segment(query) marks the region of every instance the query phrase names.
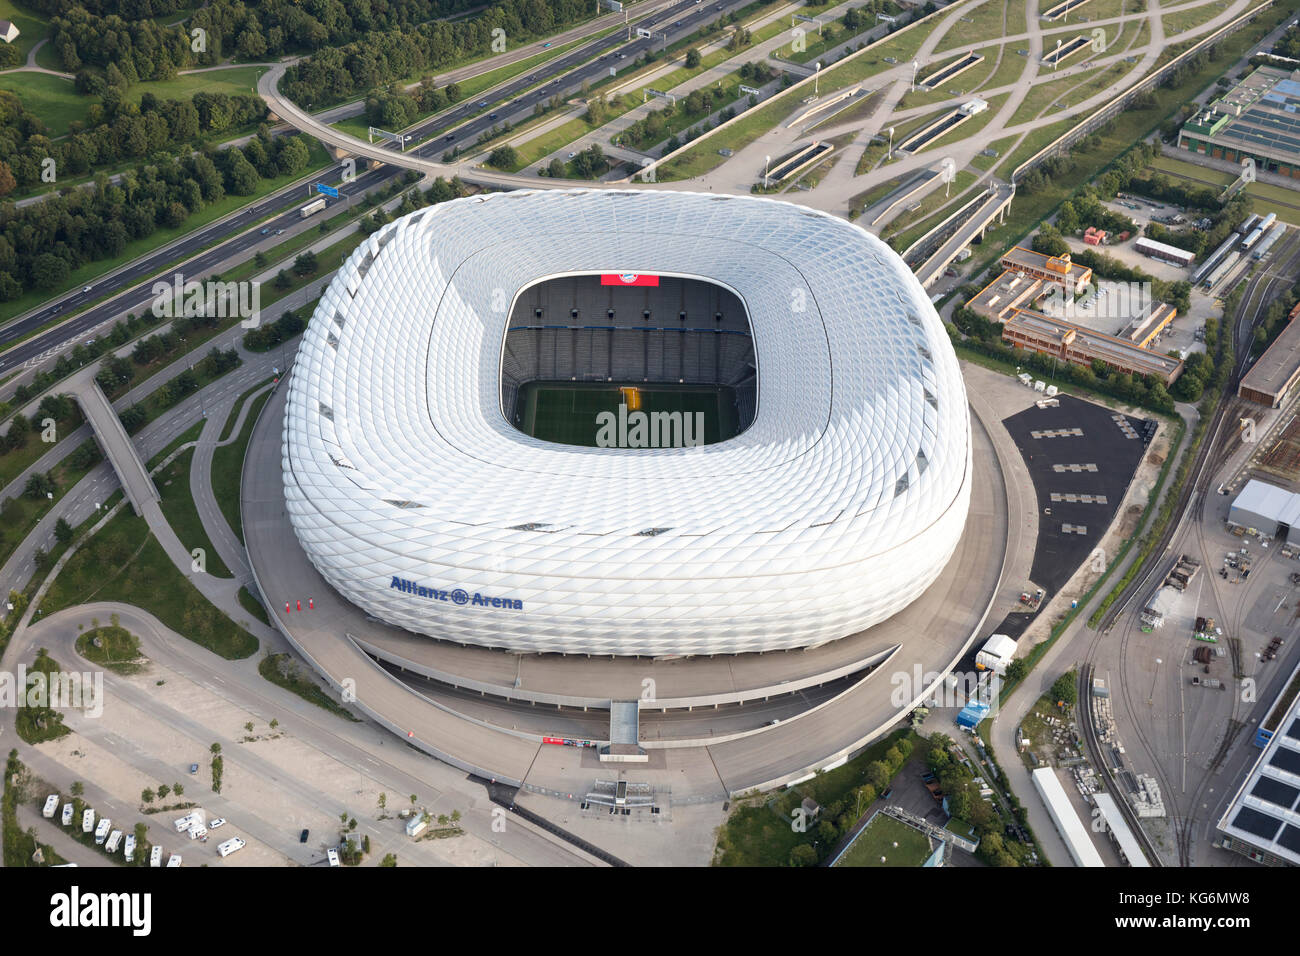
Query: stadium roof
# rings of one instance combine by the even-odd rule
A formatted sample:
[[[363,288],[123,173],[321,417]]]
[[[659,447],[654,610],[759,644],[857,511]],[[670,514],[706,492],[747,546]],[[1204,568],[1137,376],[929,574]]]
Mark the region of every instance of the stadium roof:
[[[287,510],[303,548],[327,580],[350,600],[390,623],[454,641],[530,651],[608,654],[732,653],[814,645],[864,629],[909,605],[943,569],[965,525],[970,493],[970,426],[964,387],[947,334],[917,280],[894,252],[864,230],[831,216],[773,200],[684,193],[576,190],[496,193],[445,203],[390,223],[360,245],[322,296],[295,363],[287,404],[284,455]],[[541,442],[514,429],[500,409],[502,345],[511,302],[524,288],[549,278],[587,273],[660,274],[707,279],[735,291],[748,311],[759,372],[758,412],[750,428],[730,440],[699,448],[584,448]]]

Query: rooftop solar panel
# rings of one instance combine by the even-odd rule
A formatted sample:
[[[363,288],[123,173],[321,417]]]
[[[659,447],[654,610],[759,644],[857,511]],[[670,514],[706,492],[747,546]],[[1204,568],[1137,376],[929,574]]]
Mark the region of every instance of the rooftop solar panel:
[[[1283,821],[1281,821],[1248,807],[1242,807],[1237,814],[1232,825],[1243,831],[1250,833],[1267,841],[1272,841]]]
[[[1300,789],[1269,777],[1261,777],[1251,791],[1251,795],[1281,807],[1289,810],[1295,803],[1297,796],[1300,796]]]
[[[1300,828],[1289,824],[1284,827],[1282,832],[1276,840],[1279,844],[1296,853],[1300,853]]]
[[[1278,747],[1270,760],[1270,764],[1294,774],[1300,774],[1300,752],[1283,747]]]

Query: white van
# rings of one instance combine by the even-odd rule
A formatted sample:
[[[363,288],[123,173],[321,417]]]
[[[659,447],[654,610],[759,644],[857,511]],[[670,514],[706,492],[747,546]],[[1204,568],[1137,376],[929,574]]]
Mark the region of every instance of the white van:
[[[185,832],[196,822],[196,818],[194,814],[188,814],[174,821],[174,825],[177,832]]]
[[[74,813],[74,808],[73,803],[69,802],[64,804],[61,819],[62,825],[66,827],[72,824]]]
[[[228,840],[222,843],[218,846],[219,855],[224,858],[241,849],[245,846],[245,841],[236,837]]]
[[[105,844],[105,850],[109,853],[115,853],[122,841],[123,833],[121,830],[113,829]]]
[[[83,811],[82,822],[82,826],[83,832],[88,834],[94,831],[95,822],[95,814],[92,808],[87,808]]]
[[[50,794],[47,798],[43,808],[43,817],[49,819],[53,818],[54,814],[58,808],[59,799],[57,794]]]
[[[125,837],[124,848],[124,860],[129,863],[133,861],[134,854],[137,844],[134,834],[129,834]]]
[[[182,857],[178,854],[171,854],[166,865],[167,868],[180,867],[182,864]]]
[[[103,845],[111,829],[111,822],[109,818],[101,818],[95,830],[95,839],[96,845]]]
[[[161,866],[162,852],[162,848],[160,845],[156,845],[151,848],[149,865],[153,868],[158,868]]]
[[[194,823],[189,829],[189,833],[190,839],[199,839],[206,840],[208,830],[202,823]]]

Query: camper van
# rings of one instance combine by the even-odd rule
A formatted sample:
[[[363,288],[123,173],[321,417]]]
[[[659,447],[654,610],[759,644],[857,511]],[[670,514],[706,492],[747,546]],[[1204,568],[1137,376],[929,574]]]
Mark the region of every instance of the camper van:
[[[93,809],[89,808],[84,810],[82,817],[82,825],[83,833],[93,833],[95,816]]]
[[[205,825],[199,822],[195,822],[190,827],[188,831],[191,840],[198,839],[206,841],[208,831]]]
[[[49,819],[53,818],[55,812],[58,808],[59,799],[57,794],[50,794],[46,800],[43,809],[43,817]]]
[[[219,855],[223,858],[241,849],[245,846],[245,841],[236,837],[228,840],[222,843],[218,846]]]
[[[109,853],[115,853],[121,843],[123,835],[121,830],[113,829],[105,844],[105,850]]]
[[[161,866],[162,854],[162,846],[156,845],[151,848],[149,864],[153,868],[158,868]]]
[[[111,822],[109,818],[101,818],[95,830],[95,839],[96,845],[104,845],[105,841],[108,836],[111,829]]]
[[[125,837],[124,848],[124,860],[129,863],[133,861],[134,854],[137,844],[134,834],[129,834]]]
[[[196,814],[192,813],[184,816],[174,821],[174,825],[177,832],[184,832],[189,829],[198,819]]]
[[[337,851],[334,847],[327,850],[327,857],[329,866],[336,867],[340,865],[339,856]]]
[[[180,867],[182,864],[182,857],[178,854],[171,854],[166,865],[167,868]]]
[[[72,824],[74,813],[74,807],[72,803],[68,801],[63,807],[61,821],[62,825],[66,827]]]

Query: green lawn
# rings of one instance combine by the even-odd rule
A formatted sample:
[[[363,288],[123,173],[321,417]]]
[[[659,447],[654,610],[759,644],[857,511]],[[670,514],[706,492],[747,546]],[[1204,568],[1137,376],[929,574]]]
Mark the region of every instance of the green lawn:
[[[161,496],[161,506],[164,516],[187,550],[202,549],[205,556],[206,572],[218,578],[229,578],[233,576],[220,557],[202,523],[191,490],[189,477],[194,452],[192,448],[183,452],[153,478]]]
[[[50,470],[55,483],[53,500],[43,497],[33,498],[24,493],[9,496],[0,511],[0,565],[7,561],[17,547],[35,528],[39,522],[62,498],[73,487],[86,475],[91,468],[73,469],[65,459]],[[85,442],[97,450],[91,467],[102,460],[94,443],[94,438],[89,438]],[[33,443],[40,444],[34,438]]]
[[[254,398],[244,425],[235,441],[215,450],[212,465],[212,486],[219,506],[231,528],[243,543],[244,539],[240,509],[240,492],[243,462],[247,445],[261,409],[270,396],[269,391]]]
[[[0,0],[0,19],[10,20],[20,29],[20,35],[13,43],[19,50],[24,63],[31,48],[39,41],[49,36],[50,28],[47,19],[10,0]]]
[[[149,530],[146,522],[128,509],[123,509],[69,559],[60,573],[52,582],[40,609],[45,614],[92,601],[118,601],[134,605],[152,613],[170,629],[227,659],[243,659],[257,651],[258,641],[206,601],[190,581],[178,571]]]
[[[138,673],[146,667],[148,661],[141,656],[138,638],[123,627],[114,624],[93,629],[77,636],[76,649],[81,656],[119,674],[128,675]]]
[[[258,671],[264,678],[310,702],[336,715],[353,722],[362,722],[327,694],[312,676],[304,676],[298,664],[287,654],[269,654],[259,662]]]
[[[41,119],[48,129],[50,137],[58,137],[68,134],[70,122],[85,119],[87,109],[93,99],[76,93],[72,80],[41,73],[11,72],[0,74],[0,89],[9,90],[18,96],[26,111]]]
[[[622,395],[617,385],[529,384],[521,396],[525,432],[544,441],[587,447],[597,447],[600,431],[598,416],[606,411],[618,417]],[[702,415],[704,424],[704,444],[712,444],[735,435],[738,425],[732,389],[726,388],[675,387],[667,385],[637,386],[641,401],[641,410],[647,413],[680,413],[684,422],[687,415]],[[628,440],[631,447],[643,447],[635,436],[629,419]]]
[[[720,828],[713,864],[717,866],[751,866],[778,867],[786,865],[795,846],[809,842],[816,827],[810,827],[807,833],[796,833],[791,826],[791,811],[800,805],[803,796],[810,796],[824,808],[847,798],[853,790],[864,783],[866,769],[869,764],[882,758],[895,743],[904,738],[911,738],[914,747],[924,744],[910,729],[901,729],[872,744],[856,757],[841,767],[817,775],[812,779],[776,794],[762,794],[737,800],[730,815]]]
[[[878,813],[834,864],[839,867],[918,867],[927,859],[932,851],[928,837],[916,829],[893,818]]]
[[[263,66],[242,66],[180,75],[171,80],[140,82],[129,89],[128,98],[138,104],[145,92],[154,94],[159,99],[189,99],[195,92],[256,95],[257,80],[269,69]]]
[[[241,586],[238,595],[239,602],[244,609],[268,627],[272,626],[270,618],[262,604],[246,586]]]
[[[240,409],[248,398],[271,382],[273,378],[267,378],[243,392],[238,398],[232,407],[218,437],[219,443],[227,440],[231,434],[239,415]]]

